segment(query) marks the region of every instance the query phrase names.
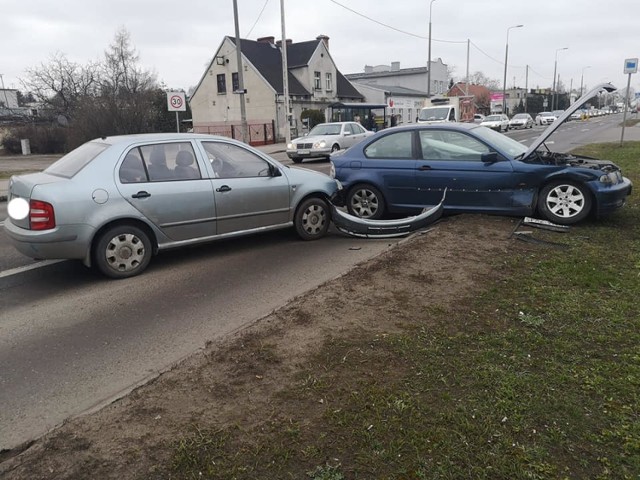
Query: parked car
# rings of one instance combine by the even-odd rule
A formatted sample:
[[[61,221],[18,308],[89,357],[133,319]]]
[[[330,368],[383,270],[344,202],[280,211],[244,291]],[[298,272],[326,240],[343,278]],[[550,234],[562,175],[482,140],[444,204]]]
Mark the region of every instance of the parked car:
[[[484,126],[499,132],[509,130],[509,120],[506,114],[494,114],[486,117],[483,122],[480,123],[481,126]]]
[[[536,117],[535,121],[537,125],[549,125],[554,122],[557,118],[550,112],[545,112],[540,112]]]
[[[520,128],[526,129],[527,128],[533,128],[534,121],[530,114],[526,113],[517,113],[509,122],[509,128],[517,129]]]
[[[550,152],[544,144],[547,139],[574,110],[569,109],[528,147],[506,136],[484,127],[468,123],[433,125],[412,125],[378,133],[340,155],[332,156],[332,174],[343,186],[345,205],[352,214],[371,219],[383,218],[387,213],[407,213],[439,202],[445,190],[444,212],[478,212],[508,215],[539,215],[553,223],[566,225],[578,222],[593,214],[597,216],[611,212],[623,206],[632,189],[632,184],[613,162],[568,154]],[[575,109],[603,89],[614,91],[613,85],[605,84],[593,89],[575,103]]]
[[[478,124],[485,120],[485,115],[481,114],[474,114],[473,124],[474,123]]]
[[[87,266],[94,265],[107,276],[119,278],[140,274],[159,250],[292,226],[303,240],[315,240],[326,234],[330,223],[330,200],[338,190],[338,184],[327,175],[305,169],[286,167],[259,151],[243,143],[222,137],[194,134],[143,134],[102,138],[88,142],[66,155],[42,172],[11,177],[9,185],[9,217],[5,222],[5,229],[11,242],[22,253],[35,259],[81,259]]]
[[[305,158],[325,157],[328,159],[330,154],[339,150],[348,148],[357,143],[368,136],[372,136],[374,132],[367,130],[357,122],[334,122],[318,124],[311,129],[308,135],[292,140],[287,146],[287,155],[294,163],[300,163]]]

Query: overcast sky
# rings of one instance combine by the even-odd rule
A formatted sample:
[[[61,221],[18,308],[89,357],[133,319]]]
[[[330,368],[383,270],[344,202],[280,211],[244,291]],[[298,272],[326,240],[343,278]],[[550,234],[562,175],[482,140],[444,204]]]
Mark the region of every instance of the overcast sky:
[[[286,36],[295,42],[312,40],[321,34],[330,36],[330,52],[340,71],[344,74],[362,72],[365,65],[386,65],[399,60],[401,68],[425,66],[428,50],[429,6],[432,10],[432,59],[440,58],[452,69],[456,80],[464,79],[467,59],[467,39],[471,39],[470,72],[481,71],[502,85],[507,28],[520,24],[524,27],[510,29],[507,87],[525,87],[525,66],[529,64],[528,88],[551,87],[556,56],[558,73],[564,85],[579,88],[583,73],[585,86],[608,81],[620,88],[626,87],[627,76],[623,74],[624,59],[640,57],[640,6],[636,0],[435,0],[285,0]],[[69,60],[82,64],[101,59],[119,27],[127,28],[144,67],[155,72],[158,79],[171,88],[187,90],[197,84],[225,35],[235,36],[233,0],[192,0],[179,2],[164,0],[0,0],[0,70],[6,88],[22,88],[19,79],[25,77],[25,70],[47,62],[57,52],[65,54]],[[256,39],[262,36],[282,37],[280,0],[237,0],[241,38]],[[640,90],[640,73],[632,76],[632,88]]]

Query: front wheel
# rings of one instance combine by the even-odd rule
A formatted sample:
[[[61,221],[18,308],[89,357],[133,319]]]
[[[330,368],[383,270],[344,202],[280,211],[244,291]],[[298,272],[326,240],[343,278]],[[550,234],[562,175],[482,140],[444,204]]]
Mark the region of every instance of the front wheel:
[[[304,240],[315,240],[324,236],[328,232],[331,217],[329,207],[327,203],[324,199],[318,197],[314,197],[305,200],[300,204],[295,214],[294,223],[296,231],[299,237]]]
[[[378,219],[382,218],[385,212],[385,201],[381,192],[375,187],[365,184],[357,184],[349,192],[347,196],[347,207],[350,214],[367,219]]]
[[[551,183],[543,187],[540,193],[538,201],[538,210],[541,215],[551,222],[563,225],[575,224],[588,216],[592,207],[592,202],[590,194],[587,187],[576,182],[570,181],[561,181]]]
[[[294,163],[298,164],[302,162],[302,158],[300,157],[292,157],[291,159],[293,162]]]
[[[103,233],[96,241],[94,249],[94,257],[97,268],[105,275],[112,278],[128,278],[142,273],[150,262],[152,254],[152,244],[148,235],[141,229],[132,225],[123,224],[112,227]]]

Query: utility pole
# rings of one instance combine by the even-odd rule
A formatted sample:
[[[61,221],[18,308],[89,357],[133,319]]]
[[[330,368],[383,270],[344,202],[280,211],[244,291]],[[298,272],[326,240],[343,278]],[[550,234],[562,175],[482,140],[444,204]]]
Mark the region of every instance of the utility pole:
[[[466,93],[465,91],[466,96],[469,96],[469,68],[470,48],[470,39],[468,39],[467,42],[467,54],[466,75],[466,82],[465,80],[466,88]]]
[[[283,85],[284,109],[285,125],[285,142],[287,146],[291,141],[290,116],[289,99],[288,80],[287,46],[285,28],[284,0],[280,0],[281,8],[281,24],[282,36],[281,47],[282,51]]]
[[[529,67],[530,66],[526,65],[525,74],[525,82],[524,103],[524,109],[525,113],[528,113],[528,107],[527,103],[528,93],[528,77]]]
[[[248,130],[246,114],[245,97],[245,93],[243,79],[243,69],[241,49],[241,41],[239,31],[239,25],[237,5],[237,0],[233,0],[235,31],[236,50],[238,74],[238,91],[233,93],[240,94],[241,125],[241,139],[244,143],[248,143],[247,132]]]
[[[432,15],[432,5],[435,0],[431,0],[429,10],[429,29],[428,48],[427,71],[427,98],[430,98],[431,94],[431,41],[432,23],[431,19]]]

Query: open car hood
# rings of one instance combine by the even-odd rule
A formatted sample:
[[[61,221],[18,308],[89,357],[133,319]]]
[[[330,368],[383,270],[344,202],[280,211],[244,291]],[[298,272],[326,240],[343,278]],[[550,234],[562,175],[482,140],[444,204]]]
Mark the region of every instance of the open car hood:
[[[603,83],[595,87],[586,93],[572,104],[564,113],[547,127],[542,133],[530,146],[522,158],[526,158],[539,148],[559,127],[563,123],[575,112],[582,107],[584,103],[596,96],[602,90],[609,92],[615,91],[617,88],[610,83]]]

